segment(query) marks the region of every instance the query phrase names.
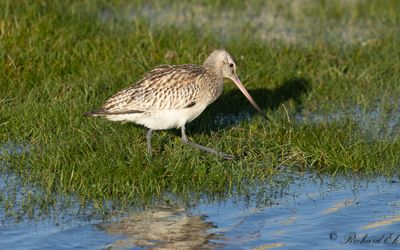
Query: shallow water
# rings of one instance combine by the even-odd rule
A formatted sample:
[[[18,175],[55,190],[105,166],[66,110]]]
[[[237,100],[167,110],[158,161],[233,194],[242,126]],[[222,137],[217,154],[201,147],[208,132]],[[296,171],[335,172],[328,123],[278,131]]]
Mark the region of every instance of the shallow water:
[[[294,45],[303,45],[316,40],[339,44],[354,44],[365,46],[379,42],[382,36],[391,27],[375,21],[368,21],[353,19],[347,19],[345,14],[340,20],[320,18],[316,14],[313,8],[316,6],[315,2],[307,0],[298,0],[294,1],[283,1],[279,3],[270,3],[261,1],[258,5],[246,4],[240,9],[228,8],[217,8],[213,5],[208,6],[200,3],[193,3],[177,2],[173,4],[158,4],[150,3],[142,5],[132,4],[127,4],[120,7],[104,8],[99,15],[99,19],[103,22],[136,22],[140,20],[146,20],[152,29],[156,30],[165,27],[176,27],[180,29],[194,28],[204,33],[219,34],[221,42],[242,36],[244,31],[253,37],[269,43],[275,42]],[[358,1],[341,1],[342,8],[351,14],[358,11],[356,7]]]
[[[161,249],[211,249],[215,248],[230,249],[268,249],[272,248],[287,249],[347,249],[400,247],[399,229],[400,217],[399,184],[398,180],[387,180],[379,178],[373,180],[321,177],[306,175],[295,178],[291,184],[284,186],[272,183],[259,188],[245,199],[241,197],[233,197],[223,201],[205,201],[189,208],[169,206],[157,207],[126,213],[122,216],[102,218],[90,207],[73,212],[67,209],[56,217],[35,220],[24,218],[17,222],[10,217],[4,217],[5,213],[4,207],[0,207],[0,214],[3,223],[0,227],[0,245],[5,249],[116,249],[157,247]]]

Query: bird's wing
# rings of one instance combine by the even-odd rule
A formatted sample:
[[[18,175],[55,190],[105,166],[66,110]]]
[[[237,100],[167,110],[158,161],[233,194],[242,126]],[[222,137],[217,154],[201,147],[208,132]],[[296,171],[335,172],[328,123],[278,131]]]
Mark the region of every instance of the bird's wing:
[[[162,65],[146,74],[143,78],[136,83],[112,96],[103,106],[103,111],[110,113],[116,113],[143,112],[151,110],[164,110],[179,109],[193,106],[196,103],[199,96],[200,88],[196,83],[204,77],[204,70],[200,67],[196,65],[182,65],[176,66]]]

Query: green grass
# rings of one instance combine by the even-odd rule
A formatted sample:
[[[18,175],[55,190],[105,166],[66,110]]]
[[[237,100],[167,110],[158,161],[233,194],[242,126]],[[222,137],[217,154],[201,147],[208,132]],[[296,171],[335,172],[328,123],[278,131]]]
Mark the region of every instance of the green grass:
[[[12,1],[2,0],[0,7],[0,142],[32,146],[27,154],[2,156],[8,163],[4,171],[15,173],[25,182],[40,186],[48,194],[77,194],[82,201],[103,199],[130,202],[135,199],[149,200],[170,193],[183,197],[206,194],[214,195],[233,192],[243,185],[262,182],[279,173],[278,166],[285,165],[296,171],[311,171],[330,174],[398,175],[400,144],[398,126],[388,132],[388,122],[395,114],[399,125],[400,69],[399,38],[400,3],[395,1],[333,1],[255,2],[253,8],[238,1],[232,2],[177,4],[170,8],[165,4],[132,4],[127,1],[20,1],[17,5]],[[154,157],[146,156],[145,129],[131,124],[121,124],[100,119],[84,118],[81,113],[95,109],[114,93],[139,79],[147,71],[160,64],[201,63],[213,49],[224,47],[236,58],[240,77],[263,109],[267,111],[271,121],[266,122],[256,115],[251,106],[232,83],[227,82],[224,95],[188,127],[189,136],[195,141],[238,156],[237,160],[225,161],[184,146],[180,141],[178,131],[155,132],[153,139]],[[192,7],[210,18],[185,21],[185,15],[175,16],[173,7],[186,14]],[[380,110],[373,127],[365,129],[363,117],[377,109]],[[320,121],[306,118],[318,114],[326,117]],[[237,122],[230,118],[242,115],[248,118]],[[340,119],[328,118],[333,114],[338,114]],[[306,117],[303,122],[298,121],[297,116]],[[261,29],[254,24],[258,19]]]

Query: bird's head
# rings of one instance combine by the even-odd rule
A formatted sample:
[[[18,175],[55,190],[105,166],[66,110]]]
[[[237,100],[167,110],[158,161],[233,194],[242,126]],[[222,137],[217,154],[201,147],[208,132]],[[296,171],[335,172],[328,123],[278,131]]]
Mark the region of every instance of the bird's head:
[[[206,60],[205,59],[204,66],[205,66],[211,70],[217,75],[221,76],[225,78],[232,79],[237,78],[236,71],[236,65],[232,57],[229,53],[224,50],[215,50],[210,54]]]
[[[239,79],[236,72],[236,64],[231,55],[227,51],[223,50],[214,50],[204,62],[203,66],[211,70],[216,74],[225,78],[232,80],[235,84],[250,102],[259,113],[264,117],[266,117],[264,113],[256,103]]]

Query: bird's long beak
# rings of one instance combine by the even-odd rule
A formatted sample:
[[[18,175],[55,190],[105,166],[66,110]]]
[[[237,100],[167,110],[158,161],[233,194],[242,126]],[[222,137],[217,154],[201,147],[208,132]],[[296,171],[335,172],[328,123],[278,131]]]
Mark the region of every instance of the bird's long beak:
[[[237,76],[233,77],[231,79],[245,96],[258,112],[260,115],[267,119],[268,119],[266,115],[257,104],[248,92]]]

